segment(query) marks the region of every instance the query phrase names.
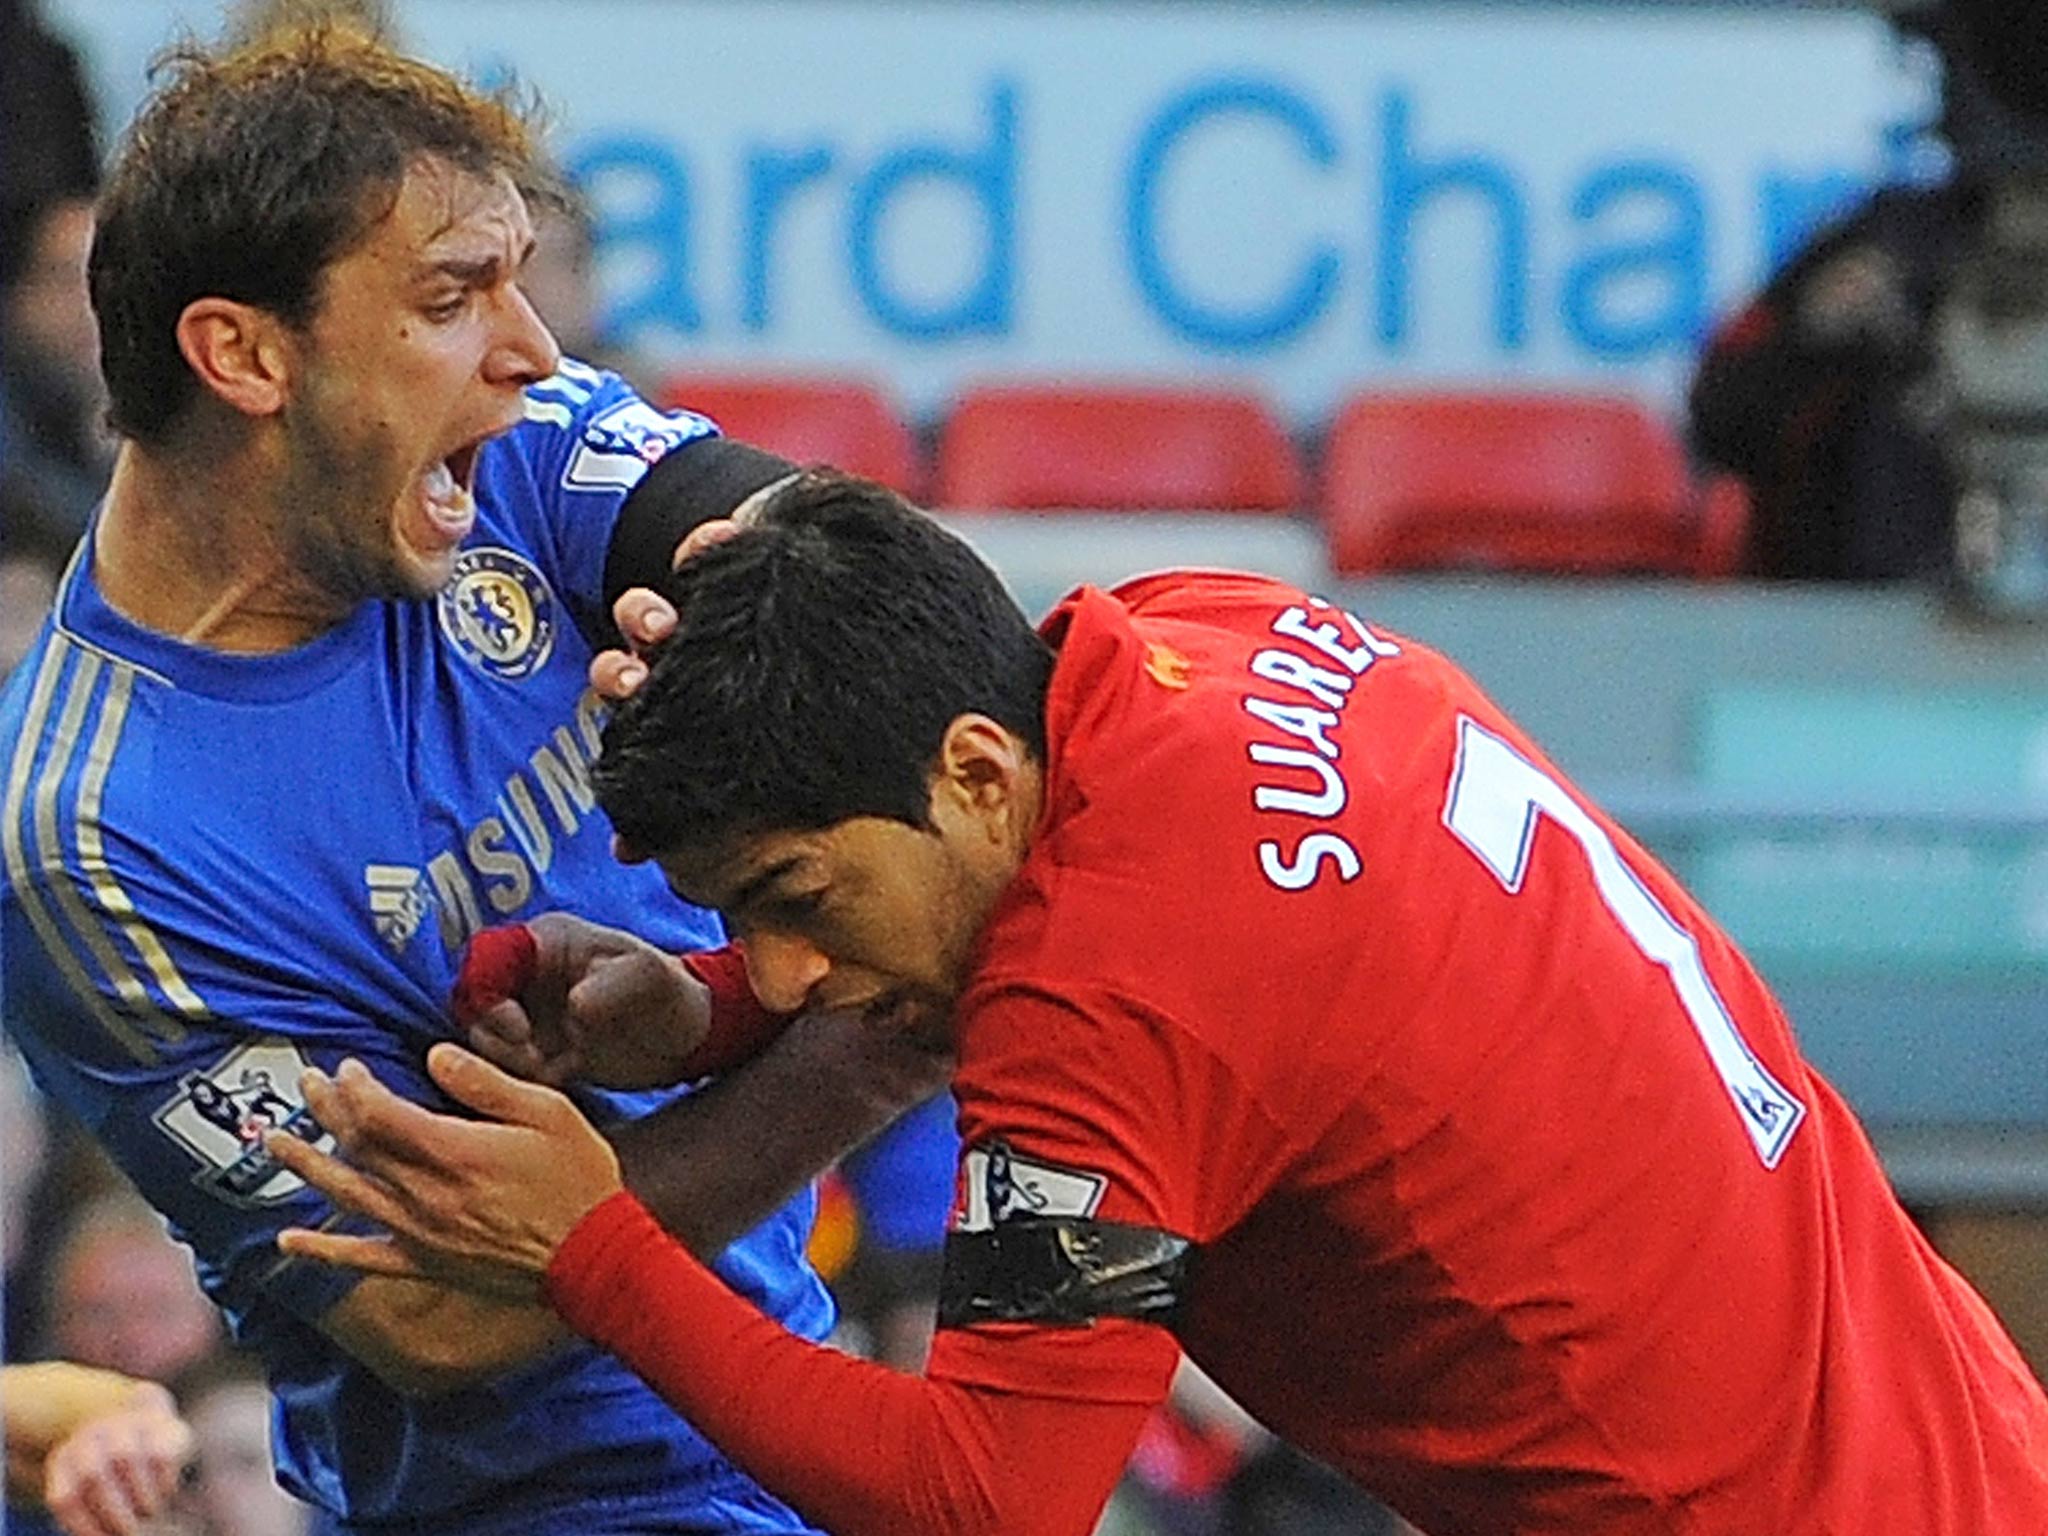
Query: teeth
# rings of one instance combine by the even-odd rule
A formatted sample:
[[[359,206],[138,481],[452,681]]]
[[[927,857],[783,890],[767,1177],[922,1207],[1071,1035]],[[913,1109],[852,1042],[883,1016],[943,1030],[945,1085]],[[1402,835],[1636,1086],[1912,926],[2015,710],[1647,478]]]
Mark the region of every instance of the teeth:
[[[428,495],[439,499],[446,499],[455,497],[458,488],[453,474],[446,462],[442,461],[433,465],[423,478]]]

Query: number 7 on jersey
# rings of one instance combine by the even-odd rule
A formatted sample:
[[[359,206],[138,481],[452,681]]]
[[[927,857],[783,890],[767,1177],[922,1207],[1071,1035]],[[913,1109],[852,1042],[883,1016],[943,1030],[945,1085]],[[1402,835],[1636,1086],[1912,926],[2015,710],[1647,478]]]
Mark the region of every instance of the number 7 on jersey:
[[[1580,845],[1604,905],[1643,956],[1664,971],[1766,1168],[1776,1167],[1807,1111],[1751,1052],[1704,969],[1696,940],[1678,925],[1630,869],[1606,832],[1560,784],[1470,717],[1459,716],[1457,750],[1442,821],[1493,874],[1510,895],[1520,893],[1528,867],[1539,816],[1548,816]]]

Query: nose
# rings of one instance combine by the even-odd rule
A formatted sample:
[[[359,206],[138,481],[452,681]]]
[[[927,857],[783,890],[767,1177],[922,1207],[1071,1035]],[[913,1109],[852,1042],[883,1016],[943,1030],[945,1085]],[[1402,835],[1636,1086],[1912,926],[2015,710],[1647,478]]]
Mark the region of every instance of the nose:
[[[499,329],[485,363],[485,372],[489,382],[523,388],[552,376],[560,365],[561,351],[552,333],[520,288],[515,285],[505,287],[498,309]]]
[[[829,958],[802,938],[756,932],[747,936],[744,951],[749,982],[761,1004],[773,1012],[795,1012],[801,1010],[832,967]]]

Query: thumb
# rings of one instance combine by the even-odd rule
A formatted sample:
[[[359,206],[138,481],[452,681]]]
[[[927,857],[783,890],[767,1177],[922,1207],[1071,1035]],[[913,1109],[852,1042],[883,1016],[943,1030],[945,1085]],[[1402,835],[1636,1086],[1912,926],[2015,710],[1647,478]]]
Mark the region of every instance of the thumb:
[[[512,1125],[540,1127],[549,1124],[570,1101],[556,1090],[516,1078],[475,1053],[452,1043],[440,1042],[428,1051],[427,1066],[432,1080],[455,1101],[490,1118]]]
[[[665,1000],[658,991],[662,977],[657,967],[650,967],[646,954],[629,953],[596,958],[568,993],[568,1010],[573,1019],[585,1024],[603,1027],[618,1024],[645,1023],[648,1012]]]

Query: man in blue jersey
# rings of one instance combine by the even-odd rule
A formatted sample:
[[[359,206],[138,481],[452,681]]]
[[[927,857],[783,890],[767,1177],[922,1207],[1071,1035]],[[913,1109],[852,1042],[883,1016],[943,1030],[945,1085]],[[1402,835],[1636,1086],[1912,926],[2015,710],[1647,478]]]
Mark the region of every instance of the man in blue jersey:
[[[667,953],[717,942],[716,918],[671,900],[656,869],[617,864],[589,788],[599,703],[583,682],[614,595],[661,572],[687,529],[790,471],[690,414],[657,412],[617,379],[564,360],[516,285],[542,180],[519,114],[357,31],[329,26],[278,31],[216,54],[183,53],[132,129],[103,194],[90,272],[120,453],[111,488],[35,648],[0,699],[0,1012],[44,1087],[80,1116],[197,1253],[208,1289],[266,1361],[279,1406],[275,1443],[281,1481],[350,1529],[473,1533],[805,1530],[612,1360],[570,1339],[543,1310],[279,1259],[278,1228],[334,1220],[332,1209],[263,1151],[267,1129],[325,1140],[298,1095],[301,1070],[355,1055],[429,1100],[423,1050],[444,1035],[462,945],[482,925],[557,908],[627,923]],[[784,1052],[695,1095],[587,1091],[642,1192],[762,1310],[815,1338],[832,1311],[802,1252],[811,1211],[803,1175],[940,1079],[900,1041],[820,1019]],[[636,1041],[643,1053],[684,1055],[701,1020],[683,1018]]]

